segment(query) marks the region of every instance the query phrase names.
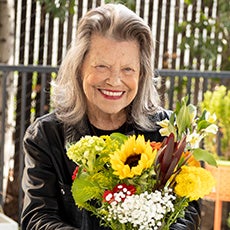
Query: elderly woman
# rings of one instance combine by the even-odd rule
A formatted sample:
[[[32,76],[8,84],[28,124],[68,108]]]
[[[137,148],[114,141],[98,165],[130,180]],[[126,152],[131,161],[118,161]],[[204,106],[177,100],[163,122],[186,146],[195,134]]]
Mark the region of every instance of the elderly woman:
[[[65,145],[69,142],[75,142],[85,135],[103,135],[118,132],[125,134],[143,134],[146,139],[162,141],[156,122],[169,117],[169,112],[163,109],[159,105],[158,95],[153,83],[153,74],[152,57],[153,47],[150,29],[142,19],[133,12],[121,4],[108,4],[91,10],[81,19],[78,28],[76,43],[72,45],[61,65],[53,90],[53,101],[55,108],[53,112],[38,119],[28,128],[24,138],[25,164],[22,186],[25,194],[21,228],[30,230],[35,229],[74,229],[89,230],[106,229],[100,225],[97,218],[85,210],[79,210],[75,204],[71,193],[72,175],[76,165],[67,157]],[[184,219],[178,219],[177,223],[173,224],[170,229],[199,229],[199,208],[196,203],[190,205],[187,210]]]

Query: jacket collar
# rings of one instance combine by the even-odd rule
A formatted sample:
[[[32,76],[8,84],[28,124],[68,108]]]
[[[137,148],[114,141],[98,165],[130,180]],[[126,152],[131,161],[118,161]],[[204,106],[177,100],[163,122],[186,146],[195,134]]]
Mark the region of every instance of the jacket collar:
[[[86,135],[90,135],[90,129],[87,122],[87,118],[85,115],[82,120],[75,125],[70,125],[64,124],[64,132],[65,146],[67,145],[65,144],[77,142],[80,138]]]

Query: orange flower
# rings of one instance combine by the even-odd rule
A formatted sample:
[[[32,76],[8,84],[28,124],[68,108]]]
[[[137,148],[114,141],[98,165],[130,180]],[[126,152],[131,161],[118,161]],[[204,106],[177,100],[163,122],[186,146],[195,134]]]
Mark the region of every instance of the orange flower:
[[[150,144],[153,150],[159,150],[161,148],[162,144],[162,142],[157,142],[153,141],[151,142],[150,143]]]
[[[201,166],[199,161],[197,161],[191,153],[192,152],[187,151],[185,152],[183,152],[181,157],[183,160],[183,161],[187,159],[187,160],[186,164],[190,166],[200,167]]]

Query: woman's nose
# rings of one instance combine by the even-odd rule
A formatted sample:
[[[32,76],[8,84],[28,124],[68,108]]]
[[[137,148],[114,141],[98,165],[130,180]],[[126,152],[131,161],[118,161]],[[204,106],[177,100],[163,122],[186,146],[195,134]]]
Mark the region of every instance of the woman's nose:
[[[112,86],[115,86],[120,85],[121,81],[121,72],[117,70],[112,70],[114,71],[111,71],[109,76],[106,80],[106,83]]]

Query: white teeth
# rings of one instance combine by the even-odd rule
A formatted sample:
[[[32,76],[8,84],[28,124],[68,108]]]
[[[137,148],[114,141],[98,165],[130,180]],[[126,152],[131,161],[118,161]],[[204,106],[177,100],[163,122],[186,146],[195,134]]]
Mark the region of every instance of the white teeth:
[[[105,90],[101,90],[102,93],[109,96],[117,96],[115,97],[120,96],[121,96],[123,92],[122,91],[120,92],[114,92]]]

